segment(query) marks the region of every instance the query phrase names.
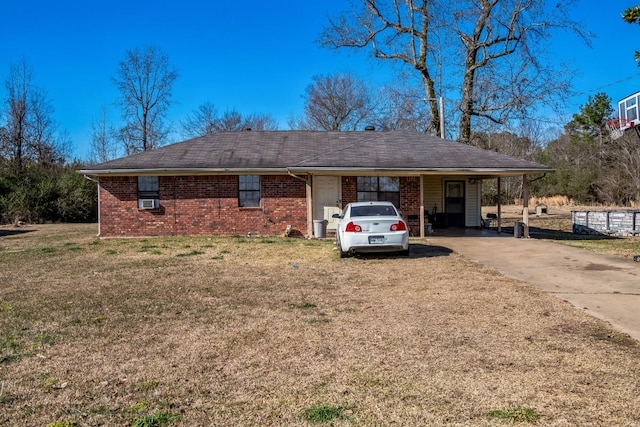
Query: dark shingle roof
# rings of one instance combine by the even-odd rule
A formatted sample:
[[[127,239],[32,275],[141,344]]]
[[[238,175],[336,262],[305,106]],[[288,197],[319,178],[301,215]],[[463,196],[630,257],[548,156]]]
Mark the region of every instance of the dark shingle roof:
[[[409,131],[376,132],[372,131],[350,132],[302,131],[244,131],[240,132],[224,132],[208,135],[92,166],[79,172],[94,175],[137,173],[197,173],[222,171],[280,171],[365,170],[380,171],[384,170],[405,171],[473,171],[477,173],[527,173],[551,171],[547,166],[459,143]]]

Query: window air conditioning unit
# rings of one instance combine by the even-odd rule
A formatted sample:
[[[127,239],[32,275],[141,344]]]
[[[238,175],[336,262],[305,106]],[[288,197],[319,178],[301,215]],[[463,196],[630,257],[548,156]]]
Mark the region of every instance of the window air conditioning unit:
[[[159,208],[159,200],[157,199],[139,199],[139,209],[155,209]]]

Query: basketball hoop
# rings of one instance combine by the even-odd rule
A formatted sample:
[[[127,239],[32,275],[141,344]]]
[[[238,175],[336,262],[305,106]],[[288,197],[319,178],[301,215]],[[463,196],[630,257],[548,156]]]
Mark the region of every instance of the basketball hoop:
[[[623,118],[616,118],[606,121],[606,127],[609,132],[612,139],[615,140],[621,138],[624,134],[625,130],[634,127],[635,125],[633,121],[630,121]]]

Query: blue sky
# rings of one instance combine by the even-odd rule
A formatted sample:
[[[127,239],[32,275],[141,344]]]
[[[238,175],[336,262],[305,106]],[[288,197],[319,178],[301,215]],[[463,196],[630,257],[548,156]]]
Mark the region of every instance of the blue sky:
[[[236,1],[161,1],[117,0],[108,2],[23,0],[4,3],[2,7],[3,18],[0,27],[0,79],[4,82],[10,65],[24,58],[33,67],[35,84],[45,89],[55,109],[54,117],[60,128],[69,131],[77,158],[87,158],[89,153],[91,122],[99,117],[103,104],[108,108],[108,121],[119,122],[119,111],[113,104],[119,96],[110,80],[127,49],[153,44],[163,49],[180,74],[173,91],[174,103],[167,118],[177,126],[178,122],[204,102],[210,101],[221,111],[235,109],[244,114],[259,113],[273,115],[286,130],[288,117],[302,112],[304,91],[315,75],[351,72],[374,84],[388,83],[391,78],[390,64],[374,62],[366,54],[346,51],[333,52],[322,48],[315,42],[328,17],[346,8],[349,1],[328,0],[322,1],[279,0],[271,2],[250,0]],[[614,101],[640,90],[640,71],[633,59],[634,49],[640,50],[640,26],[626,24],[619,16],[625,8],[635,5],[633,1],[582,0],[575,10],[575,18],[596,35],[591,49],[566,34],[555,41],[552,50],[559,62],[571,64],[580,71],[574,82],[575,96],[568,100],[567,117],[585,103],[589,95],[604,91]],[[4,85],[1,86],[0,98],[4,100]]]

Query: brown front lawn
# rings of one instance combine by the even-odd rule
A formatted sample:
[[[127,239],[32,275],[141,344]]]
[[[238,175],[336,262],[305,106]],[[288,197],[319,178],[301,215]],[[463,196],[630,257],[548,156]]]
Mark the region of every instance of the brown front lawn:
[[[637,342],[559,300],[443,249],[414,240],[409,258],[388,256],[340,259],[331,241],[253,237],[223,238],[191,237],[97,240],[95,225],[46,225],[0,230],[0,426],[93,426],[293,426],[322,425],[345,426],[503,426],[518,421],[555,426],[584,425],[640,425],[640,348]]]

